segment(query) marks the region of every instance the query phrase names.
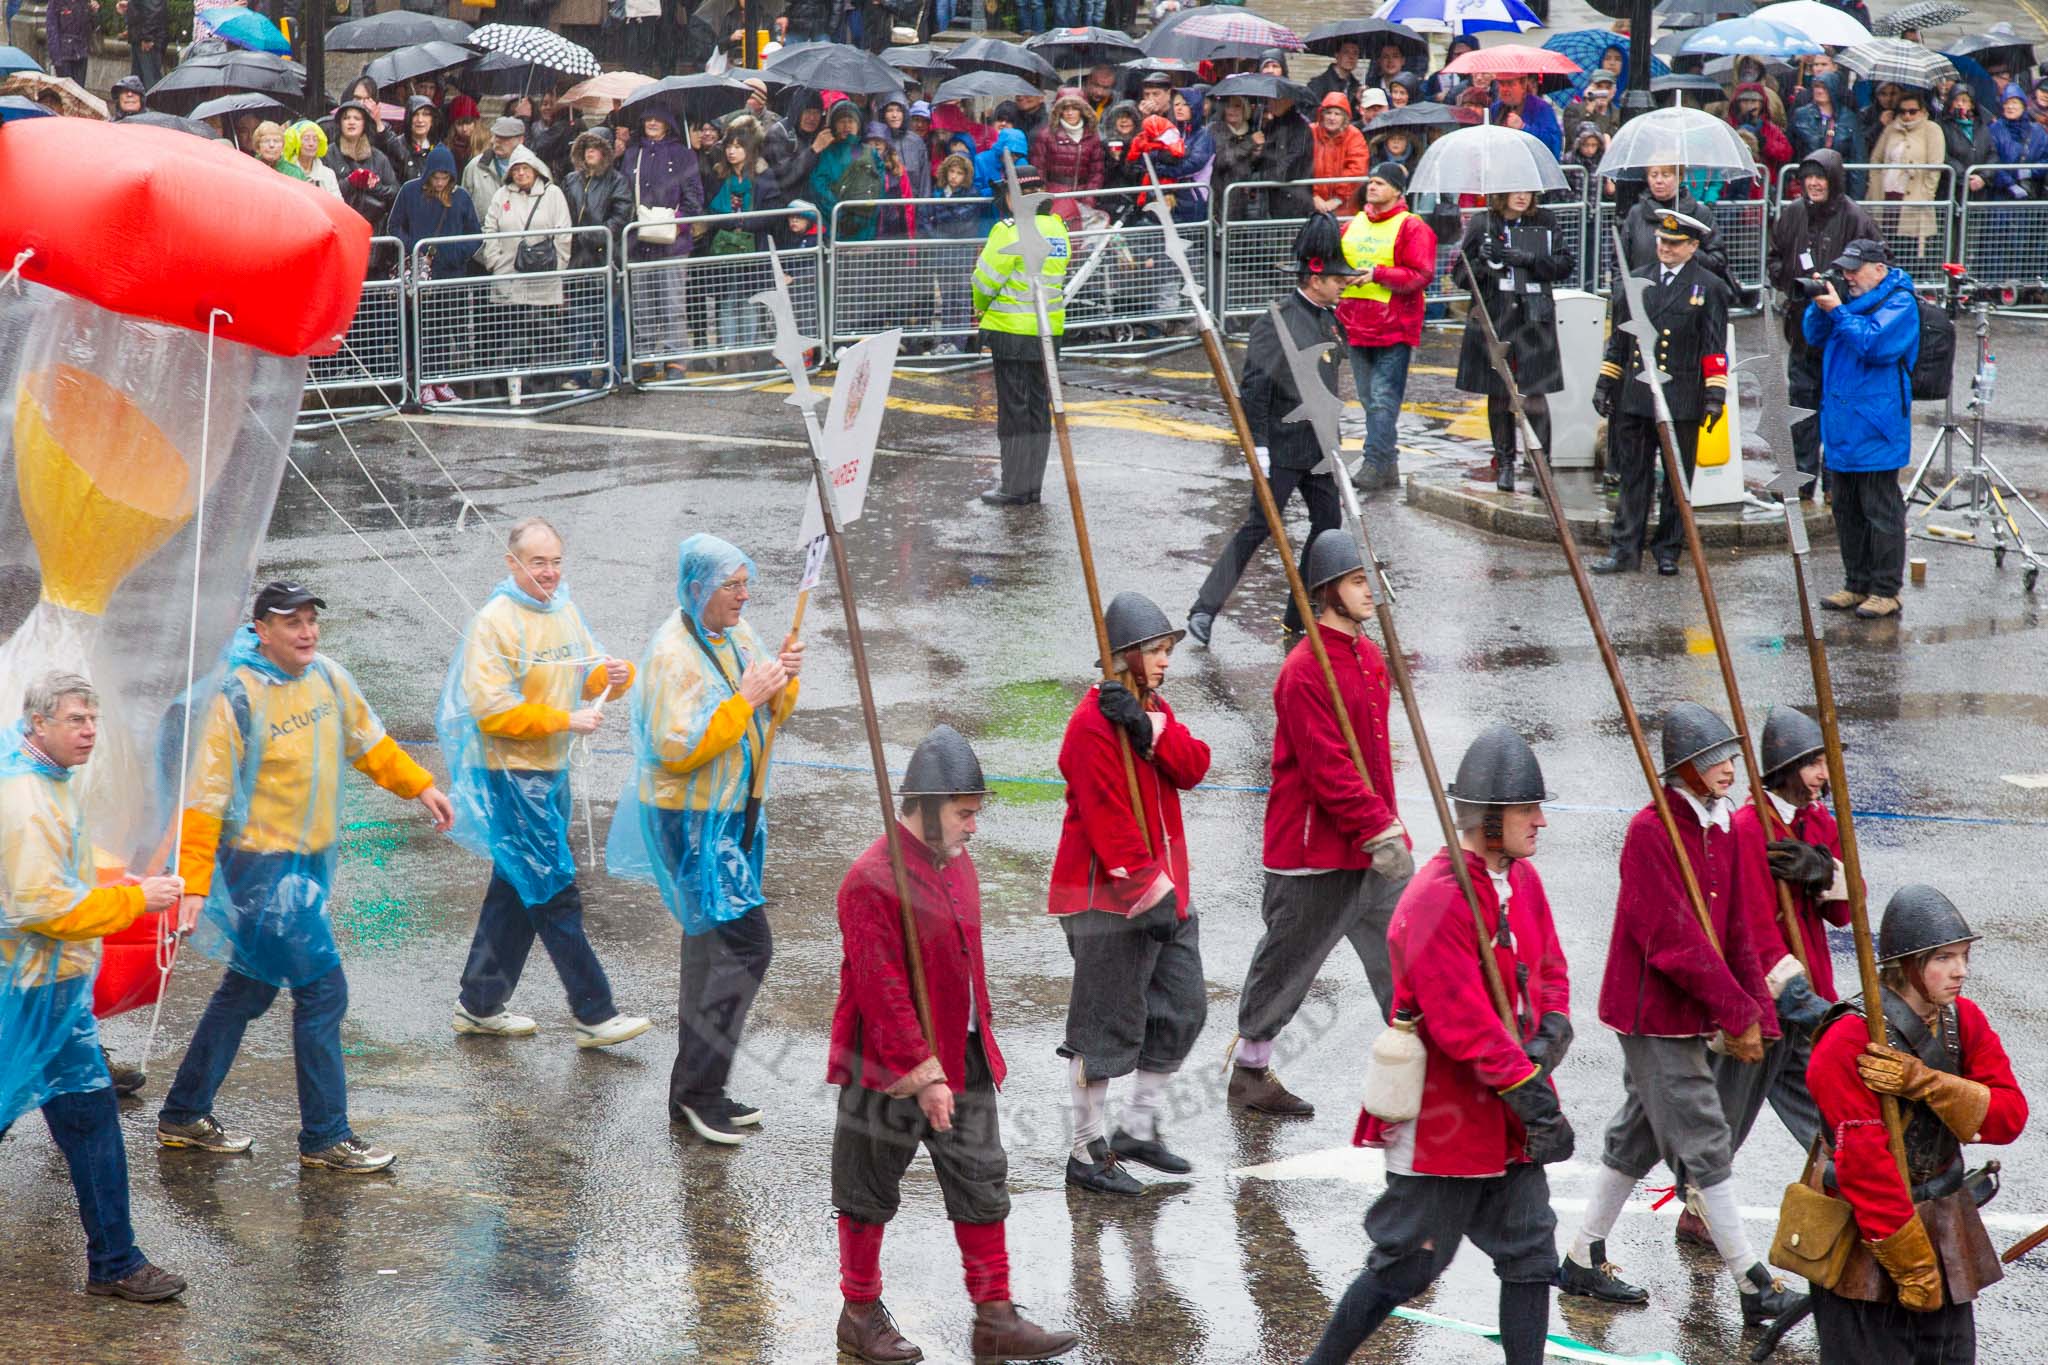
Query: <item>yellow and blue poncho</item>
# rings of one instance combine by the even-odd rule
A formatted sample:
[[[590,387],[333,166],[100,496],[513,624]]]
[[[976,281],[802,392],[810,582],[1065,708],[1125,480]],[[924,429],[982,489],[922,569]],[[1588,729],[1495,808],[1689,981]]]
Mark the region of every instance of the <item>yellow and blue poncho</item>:
[[[605,694],[609,700],[625,694],[624,686],[609,691],[601,662],[605,655],[563,585],[545,603],[522,591],[510,577],[500,583],[473,619],[448,674],[437,716],[437,735],[450,772],[450,797],[456,814],[451,836],[463,847],[487,859],[529,907],[545,904],[575,881],[576,867],[569,841],[569,712]]]
[[[717,634],[703,624],[703,610],[720,585],[744,567],[753,579],[753,564],[739,549],[716,537],[698,533],[680,547],[677,594],[680,610],[655,634],[631,692],[636,771],[621,794],[607,843],[606,862],[613,875],[654,882],[686,934],[700,934],[764,904],[761,881],[766,839],[765,813],[747,838],[746,808],[771,723],[779,723],[795,706],[799,686],[793,678],[772,707],[757,710],[740,695],[739,683],[747,666],[765,655],[751,627],[744,620]]]
[[[302,673],[290,674],[261,654],[254,628],[244,625],[228,646],[225,678],[195,737],[195,753],[181,828],[179,868],[189,893],[209,897],[193,942],[241,974],[281,987],[307,986],[341,965],[329,908],[341,828],[342,775],[352,765],[388,791],[410,800],[432,785],[433,778],[391,740],[346,669],[321,653]]]

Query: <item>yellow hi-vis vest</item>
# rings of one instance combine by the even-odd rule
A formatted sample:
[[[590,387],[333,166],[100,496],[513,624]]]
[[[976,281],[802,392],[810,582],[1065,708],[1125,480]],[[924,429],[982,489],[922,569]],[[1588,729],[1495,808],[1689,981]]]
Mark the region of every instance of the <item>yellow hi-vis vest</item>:
[[[986,331],[1031,336],[1038,334],[1035,306],[1018,243],[1018,231],[1014,219],[1004,219],[993,226],[977,261],[972,282],[973,305]],[[1052,336],[1061,336],[1064,330],[1064,279],[1068,270],[1070,247],[1066,222],[1056,214],[1040,213],[1036,221],[1050,248],[1044,267],[1048,319]]]
[[[1412,215],[1406,208],[1376,223],[1362,209],[1353,219],[1341,237],[1346,263],[1354,268],[1388,266],[1395,264],[1395,246],[1401,227]],[[1341,296],[1384,302],[1391,300],[1391,291],[1384,286],[1361,277],[1345,287]]]

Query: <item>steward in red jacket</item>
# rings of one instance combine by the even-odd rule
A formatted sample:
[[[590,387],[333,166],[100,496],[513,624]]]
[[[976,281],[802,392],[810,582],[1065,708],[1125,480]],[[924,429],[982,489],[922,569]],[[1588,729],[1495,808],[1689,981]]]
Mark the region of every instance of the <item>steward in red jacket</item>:
[[[1270,1065],[1274,1041],[1297,1012],[1332,951],[1347,940],[1362,964],[1383,1019],[1392,1005],[1395,973],[1389,967],[1387,926],[1414,868],[1410,844],[1395,807],[1389,736],[1390,685],[1381,650],[1360,629],[1372,611],[1372,586],[1353,534],[1339,527],[1316,534],[1305,554],[1303,580],[1319,612],[1316,622],[1363,759],[1364,778],[1347,745],[1321,668],[1307,640],[1294,645],[1274,685],[1275,726],[1264,836],[1263,930],[1241,992],[1228,1101],[1233,1107],[1283,1116],[1313,1117],[1313,1106],[1286,1089]]]
[[[1418,345],[1427,304],[1424,293],[1436,274],[1437,236],[1426,220],[1408,209],[1403,198],[1408,182],[1408,171],[1400,162],[1384,161],[1373,168],[1362,189],[1359,209],[1343,235],[1345,261],[1362,275],[1346,288],[1337,308],[1349,345],[1355,392],[1366,413],[1365,461],[1352,479],[1361,492],[1398,484],[1397,424],[1413,349]]]
[[[2003,1274],[1964,1178],[1963,1143],[2011,1144],[2024,1128],[2029,1110],[1999,1037],[1978,1005],[1961,996],[1975,935],[1951,902],[1932,887],[1911,884],[1896,891],[1884,912],[1878,943],[1888,1044],[1871,1045],[1866,1019],[1854,1005],[1840,1006],[1815,1045],[1807,1076],[1833,1159],[1828,1191],[1851,1204],[1858,1241],[1834,1285],[1813,1284],[1813,1311],[1823,1359],[1869,1365],[1968,1365],[1976,1360],[1973,1299]],[[1881,1117],[1879,1094],[1899,1097],[1910,1186],[1901,1181]]]
[[[921,1143],[928,1152],[960,1248],[967,1288],[977,1308],[971,1343],[975,1358],[1039,1360],[1063,1354],[1075,1346],[1074,1334],[1044,1331],[1020,1317],[1011,1301],[1004,1221],[1011,1206],[995,1096],[1006,1070],[995,1041],[983,956],[978,878],[966,849],[987,791],[980,765],[966,739],[942,724],[914,752],[901,790],[902,816],[897,833],[908,881],[934,1036],[928,1043],[913,997],[902,915],[886,839],[880,837],[852,864],[836,898],[843,951],[839,994],[833,1017],[827,1080],[840,1087],[831,1161],[832,1197],[838,1220],[843,1310],[836,1329],[838,1347],[864,1361],[904,1361],[922,1358],[898,1332],[883,1303],[879,1257],[885,1228],[898,1209],[901,1180]]]
[[[1209,768],[1210,749],[1179,723],[1159,693],[1173,648],[1182,635],[1150,599],[1125,591],[1103,613],[1120,672],[1090,691],[1070,717],[1058,766],[1067,783],[1065,816],[1053,868],[1048,910],[1059,919],[1075,964],[1061,1055],[1069,1059],[1075,1139],[1067,1168],[1067,1183],[1095,1192],[1137,1195],[1144,1187],[1119,1164],[1125,1158],[1171,1174],[1186,1174],[1192,1166],[1167,1148],[1156,1119],[1166,1088],[1193,1046],[1206,1017],[1206,984],[1200,957],[1197,920],[1190,911],[1189,866],[1178,793],[1199,784]],[[1116,1132],[1104,1139],[1108,1083],[1135,1071],[1133,1090]],[[1126,747],[1135,766],[1144,824],[1133,818],[1123,756]]]
[[[1571,1042],[1567,969],[1539,876],[1527,862],[1546,823],[1541,769],[1527,743],[1504,725],[1481,733],[1463,757],[1451,789],[1462,846],[1438,853],[1407,886],[1388,932],[1396,974],[1395,1019],[1413,1029],[1424,1053],[1420,1095],[1378,1073],[1367,1078],[1367,1102],[1392,1118],[1363,1114],[1355,1141],[1385,1150],[1387,1188],[1364,1220],[1373,1247],[1366,1266],[1344,1295],[1309,1364],[1342,1365],[1396,1306],[1429,1288],[1467,1239],[1492,1258],[1500,1281],[1500,1336],[1508,1365],[1541,1365],[1552,1279],[1556,1272],[1555,1221],[1543,1164],[1569,1159],[1575,1143],[1550,1079]],[[1513,1026],[1504,1025],[1482,970],[1481,951],[1491,952],[1506,990]],[[1483,948],[1449,858],[1464,861],[1488,935]],[[1371,1065],[1382,1067],[1383,1039]]]
[[[1604,1256],[1604,1240],[1639,1181],[1660,1158],[1670,1167],[1737,1284],[1745,1325],[1761,1324],[1796,1304],[1758,1259],[1743,1227],[1732,1178],[1733,1138],[1716,1086],[1710,1040],[1746,1065],[1758,1065],[1779,1026],[1750,935],[1752,922],[1742,903],[1727,797],[1739,744],[1725,720],[1689,701],[1665,713],[1662,741],[1666,798],[1713,930],[1704,932],[1683,882],[1670,839],[1653,805],[1632,819],[1621,854],[1620,885],[1599,1005],[1600,1019],[1620,1035],[1626,1100],[1607,1128],[1602,1161],[1585,1218],[1560,1274],[1560,1289],[1617,1302],[1644,1303],[1648,1293],[1622,1281]]]

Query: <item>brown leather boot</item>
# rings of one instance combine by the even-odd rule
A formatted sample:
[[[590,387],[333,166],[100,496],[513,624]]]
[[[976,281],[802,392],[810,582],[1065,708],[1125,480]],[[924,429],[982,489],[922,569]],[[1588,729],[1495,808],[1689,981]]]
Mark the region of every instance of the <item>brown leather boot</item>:
[[[1315,1112],[1313,1105],[1290,1092],[1270,1067],[1252,1068],[1234,1064],[1226,1095],[1229,1106],[1279,1116],[1312,1118]]]
[[[1075,1333],[1047,1331],[1020,1316],[1013,1302],[1004,1299],[977,1304],[971,1348],[975,1365],[998,1365],[1002,1362],[1051,1360],[1071,1352],[1077,1346],[1078,1338]]]
[[[863,1303],[845,1302],[837,1325],[836,1338],[839,1349],[867,1365],[905,1365],[925,1359],[922,1350],[901,1335],[887,1309],[879,1300]]]

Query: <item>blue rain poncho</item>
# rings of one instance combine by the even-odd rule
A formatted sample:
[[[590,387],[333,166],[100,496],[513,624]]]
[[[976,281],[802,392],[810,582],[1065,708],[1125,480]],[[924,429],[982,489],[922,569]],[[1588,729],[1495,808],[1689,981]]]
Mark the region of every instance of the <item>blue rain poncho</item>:
[[[500,583],[474,618],[448,673],[437,717],[437,733],[450,773],[450,796],[456,814],[451,836],[463,847],[492,861],[495,870],[530,907],[544,904],[576,881],[577,870],[570,845],[570,710],[593,701],[604,690],[603,653],[564,585],[545,603],[523,592],[510,577]]]
[[[68,768],[42,762],[24,746],[25,722],[0,731],[0,1131],[58,1094],[90,1092],[110,1084],[92,1012],[92,984],[99,964],[101,936],[127,926],[143,908],[139,888],[96,889],[95,858]]]
[[[352,765],[389,790],[409,800],[433,784],[431,776],[392,742],[346,668],[320,653],[301,674],[290,674],[263,655],[253,627],[245,625],[232,637],[225,660],[226,676],[194,739],[195,754],[187,791],[179,859],[189,892],[208,894],[193,943],[242,974],[278,987],[303,987],[341,965],[329,908],[340,834],[343,773]]]
[[[636,771],[622,792],[607,842],[607,866],[614,875],[654,882],[686,934],[700,934],[764,904],[761,881],[767,831],[765,813],[758,812],[751,840],[746,837],[747,807],[771,721],[778,724],[795,705],[799,685],[793,679],[773,707],[756,711],[738,692],[745,667],[765,655],[752,629],[744,620],[718,635],[703,626],[703,611],[721,585],[743,568],[754,578],[754,565],[737,547],[710,535],[696,534],[680,546],[677,593],[680,610],[654,635],[630,695]]]

